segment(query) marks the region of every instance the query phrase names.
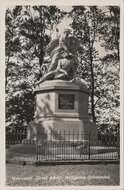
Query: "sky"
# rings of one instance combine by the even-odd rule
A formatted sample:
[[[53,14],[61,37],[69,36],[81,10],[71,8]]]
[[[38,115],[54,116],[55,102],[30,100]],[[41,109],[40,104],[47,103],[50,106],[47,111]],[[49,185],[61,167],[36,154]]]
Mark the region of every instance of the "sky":
[[[72,20],[71,18],[67,18],[67,15],[62,21],[62,22],[58,24],[57,28],[59,29],[59,34],[61,34],[65,28],[71,28],[69,25],[71,24]],[[52,39],[56,38],[56,32],[57,31],[53,32],[52,37]]]
[[[68,16],[65,16],[61,23],[59,23],[57,27],[59,30],[60,35],[63,31],[64,29],[65,28],[70,28],[69,24],[71,24],[72,20],[73,19],[66,17]],[[72,10],[72,6],[58,6],[58,8],[62,11],[70,12]],[[56,32],[54,32],[52,36],[53,40],[56,36]]]

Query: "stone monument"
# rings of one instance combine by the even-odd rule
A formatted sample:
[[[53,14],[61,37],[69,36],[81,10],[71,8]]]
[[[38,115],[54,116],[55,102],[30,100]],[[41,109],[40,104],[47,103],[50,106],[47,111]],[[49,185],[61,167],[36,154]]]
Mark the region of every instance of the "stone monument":
[[[94,144],[97,140],[97,130],[96,125],[89,120],[88,110],[89,98],[90,93],[86,85],[85,81],[80,79],[76,78],[76,70],[78,66],[78,60],[77,51],[80,45],[78,39],[70,35],[70,29],[65,29],[62,36],[50,42],[46,49],[46,53],[43,64],[41,70],[43,77],[37,82],[34,90],[35,102],[35,112],[33,121],[29,122],[27,130],[27,139],[23,139],[23,144],[15,145],[11,145],[11,151],[16,152],[31,153],[36,154],[36,141],[42,148],[42,142],[58,142],[64,141],[66,147],[66,142],[81,142],[81,146],[85,142],[89,140],[89,131],[91,135],[90,138],[90,143]],[[57,149],[62,148],[60,143],[60,148],[57,143]],[[77,151],[78,146],[75,146]],[[52,149],[47,152],[52,152]],[[44,154],[45,149],[42,153]],[[79,135],[72,135],[77,134]],[[48,151],[48,145],[47,148]]]
[[[78,62],[77,51],[79,47],[79,43],[78,39],[70,35],[70,29],[65,29],[62,36],[54,40],[47,46],[45,59],[44,63],[41,68],[43,76],[36,84],[36,88],[34,89],[35,101],[35,109],[34,120],[29,124],[28,128],[28,132],[27,139],[37,140],[39,141],[45,137],[45,139],[50,140],[52,135],[52,140],[56,141],[63,138],[62,134],[64,133],[68,134],[69,133],[76,133],[81,134],[74,138],[77,140],[86,140],[85,134],[91,133],[91,141],[94,142],[97,140],[97,130],[95,125],[89,119],[88,113],[88,109],[89,95],[90,93],[84,81],[76,78],[75,73],[78,66]],[[65,140],[69,140],[71,138],[67,136],[66,135]],[[56,135],[61,133],[61,135]]]

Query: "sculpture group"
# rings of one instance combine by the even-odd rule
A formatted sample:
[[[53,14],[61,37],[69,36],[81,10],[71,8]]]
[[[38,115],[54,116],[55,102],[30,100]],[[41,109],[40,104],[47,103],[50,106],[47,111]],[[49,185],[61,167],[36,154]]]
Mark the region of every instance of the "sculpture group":
[[[70,35],[71,32],[70,29],[65,29],[62,35],[54,40],[50,42],[50,43],[46,48],[46,52],[43,65],[41,66],[41,70],[43,77],[35,84],[39,84],[42,83],[47,80],[61,79],[64,80],[71,80],[74,78],[76,69],[77,69],[78,65],[77,55],[76,54],[79,47],[79,43],[78,39],[73,36]]]

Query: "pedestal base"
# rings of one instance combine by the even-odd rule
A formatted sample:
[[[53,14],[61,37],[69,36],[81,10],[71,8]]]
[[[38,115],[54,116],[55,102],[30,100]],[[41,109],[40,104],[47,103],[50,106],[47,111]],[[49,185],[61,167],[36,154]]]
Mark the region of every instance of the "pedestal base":
[[[28,139],[30,139],[34,140],[38,139],[38,141],[42,140],[46,140],[50,141],[50,140],[54,141],[61,140],[77,140],[75,141],[89,140],[90,137],[90,142],[92,143],[97,141],[97,129],[95,125],[87,119],[71,118],[40,118],[36,118],[30,123],[30,127],[28,129]]]
[[[28,134],[27,139],[34,139],[34,140],[38,139],[38,142],[40,139],[53,140],[86,140],[90,138],[90,142],[91,141],[97,142],[97,132],[96,125],[91,122],[90,122],[88,114],[88,104],[89,92],[85,84],[78,80],[75,80],[72,82],[60,80],[53,80],[51,81],[46,81],[39,86],[38,88],[34,89],[35,98],[36,102],[35,111],[35,119],[31,122],[29,123],[28,130]],[[90,136],[89,138],[89,134],[90,132]]]

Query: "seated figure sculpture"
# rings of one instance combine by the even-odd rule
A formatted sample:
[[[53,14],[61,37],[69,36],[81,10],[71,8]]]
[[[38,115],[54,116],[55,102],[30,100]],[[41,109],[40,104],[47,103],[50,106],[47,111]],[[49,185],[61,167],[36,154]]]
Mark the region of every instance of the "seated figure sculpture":
[[[78,64],[76,53],[79,47],[79,43],[78,39],[72,36],[68,36],[70,35],[70,29],[65,29],[62,35],[58,38],[54,40],[47,46],[46,51],[46,56],[50,58],[45,61],[51,60],[50,61],[50,62],[45,70],[43,77],[35,84],[39,84],[47,80],[61,79],[66,80],[72,80],[75,74]],[[43,70],[44,65],[46,68],[46,64],[43,64],[41,68]]]

